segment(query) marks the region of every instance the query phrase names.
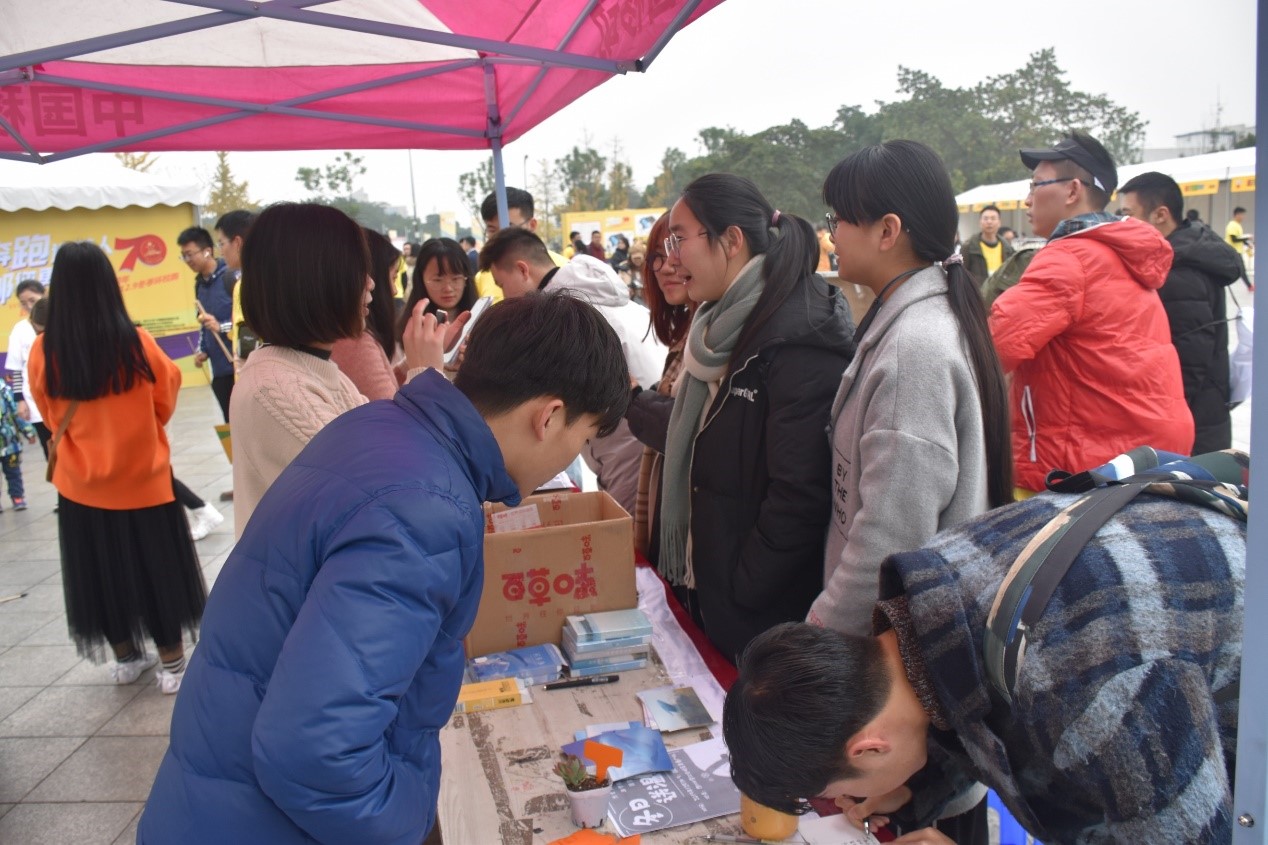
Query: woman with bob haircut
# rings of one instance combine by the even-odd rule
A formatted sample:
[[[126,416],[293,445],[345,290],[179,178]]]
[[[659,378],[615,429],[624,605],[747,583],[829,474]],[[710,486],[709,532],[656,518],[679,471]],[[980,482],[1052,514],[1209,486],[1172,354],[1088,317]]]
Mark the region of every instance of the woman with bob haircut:
[[[116,274],[104,252],[93,243],[62,244],[53,263],[46,329],[34,342],[29,358],[30,391],[45,421],[55,433],[50,448],[51,479],[58,492],[57,513],[67,624],[80,654],[98,662],[104,644],[111,646],[116,662],[108,668],[115,684],[131,684],[156,661],[141,644],[144,633],[154,640],[162,666],[155,676],[162,694],[178,692],[185,668],[182,631],[194,632],[202,616],[207,596],[189,526],[174,493],[169,444],[164,428],[174,411],[181,382],[180,371],[145,330],[135,327],[125,307]]]
[[[266,345],[252,354],[240,372],[231,405],[231,419],[235,427],[234,496],[236,534],[239,538],[265,491],[317,432],[335,417],[368,401],[330,358],[335,342],[360,335],[364,329],[375,285],[371,274],[373,265],[363,229],[340,210],[313,203],[277,203],[260,214],[242,249],[244,318]],[[435,317],[418,308],[403,340],[408,377],[441,364],[445,345],[453,343],[465,320],[440,328]]]
[[[824,534],[830,514],[830,453],[824,432],[833,395],[852,353],[851,324],[843,297],[815,272],[819,252],[810,223],[774,209],[750,180],[729,174],[708,174],[690,183],[671,210],[665,246],[667,261],[699,307],[685,341],[683,365],[667,433],[660,505],[660,568],[672,582],[696,589],[705,633],[724,656],[734,662],[752,637],[782,621],[801,620],[821,589]]]
[[[371,275],[374,285],[363,332],[352,338],[342,338],[334,342],[331,359],[368,400],[391,399],[401,384],[393,364],[397,356],[396,321],[396,305],[393,295],[394,272],[401,260],[401,253],[387,237],[366,227],[364,231],[371,263]]]
[[[870,636],[882,562],[891,555],[921,548],[937,533],[1013,500],[1012,469],[1007,393],[980,296],[955,243],[959,217],[950,179],[937,153],[916,141],[894,140],[853,153],[831,169],[823,189],[841,279],[870,288],[877,296],[856,332],[857,351],[843,378],[831,411],[833,510],[823,568],[824,590],[810,609],[806,621],[854,635]],[[985,805],[980,788],[948,812],[938,827],[962,843],[986,842]]]

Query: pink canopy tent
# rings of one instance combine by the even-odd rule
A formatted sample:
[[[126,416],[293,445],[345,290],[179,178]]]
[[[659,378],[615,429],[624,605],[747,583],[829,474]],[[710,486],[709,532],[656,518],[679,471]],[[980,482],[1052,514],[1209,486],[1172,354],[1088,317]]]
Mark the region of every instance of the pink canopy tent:
[[[502,147],[614,74],[646,71],[674,33],[722,0],[130,0],[126,4],[81,0],[45,0],[12,4],[0,29],[0,158],[43,163],[99,151],[355,149],[491,149],[501,208],[505,215]]]

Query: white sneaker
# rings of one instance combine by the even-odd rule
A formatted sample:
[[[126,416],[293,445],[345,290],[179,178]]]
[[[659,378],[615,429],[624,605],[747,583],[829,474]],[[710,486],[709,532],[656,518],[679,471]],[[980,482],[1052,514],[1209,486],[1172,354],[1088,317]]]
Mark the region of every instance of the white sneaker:
[[[223,523],[224,517],[214,506],[209,503],[191,512],[191,537],[196,541],[205,538],[216,527]]]
[[[143,653],[137,660],[121,663],[117,661],[108,667],[109,674],[116,684],[125,685],[134,683],[146,670],[155,665],[158,658],[154,655]]]
[[[161,693],[165,695],[174,695],[179,691],[183,679],[184,671],[177,674],[164,670],[159,670],[156,674],[157,685]]]

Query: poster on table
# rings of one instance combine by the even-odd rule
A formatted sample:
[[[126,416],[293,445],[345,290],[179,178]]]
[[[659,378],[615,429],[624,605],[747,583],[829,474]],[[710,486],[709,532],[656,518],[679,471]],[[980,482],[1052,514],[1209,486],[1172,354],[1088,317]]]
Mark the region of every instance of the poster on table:
[[[185,386],[207,385],[193,364],[190,342],[197,343],[192,271],[182,260],[175,236],[196,219],[193,205],[84,209],[49,209],[0,212],[0,360],[5,356],[10,330],[22,316],[16,293],[18,283],[28,278],[49,284],[57,248],[68,241],[92,241],[105,251],[115,269],[130,316],[160,341],[160,345],[180,365]]]

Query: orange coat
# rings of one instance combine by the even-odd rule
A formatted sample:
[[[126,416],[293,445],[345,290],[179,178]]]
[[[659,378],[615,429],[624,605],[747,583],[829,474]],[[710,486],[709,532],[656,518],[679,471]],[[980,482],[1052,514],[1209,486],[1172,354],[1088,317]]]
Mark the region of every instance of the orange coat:
[[[77,503],[107,510],[132,510],[174,502],[169,444],[163,427],[174,412],[181,379],[179,369],[146,331],[138,329],[145,355],[157,380],[153,383],[138,377],[130,390],[88,401],[82,401],[59,445],[53,483],[60,494]],[[32,346],[29,362],[30,381],[27,386],[51,431],[57,432],[72,400],[47,396],[42,334]]]
[[[1166,239],[1146,223],[1130,219],[1098,225],[1053,241],[1038,251],[1018,283],[1000,295],[991,308],[990,329],[1004,371],[1012,374],[1010,405],[1016,485],[1041,492],[1047,473],[1054,468],[1076,472],[1096,466],[1141,444],[1188,455],[1194,441],[1194,422],[1185,400],[1178,357],[1171,340],[1169,322],[1158,293],[1171,266],[1172,250]]]

